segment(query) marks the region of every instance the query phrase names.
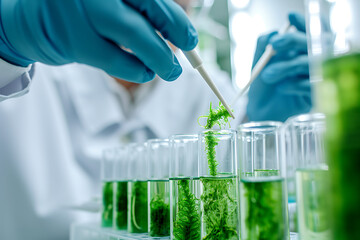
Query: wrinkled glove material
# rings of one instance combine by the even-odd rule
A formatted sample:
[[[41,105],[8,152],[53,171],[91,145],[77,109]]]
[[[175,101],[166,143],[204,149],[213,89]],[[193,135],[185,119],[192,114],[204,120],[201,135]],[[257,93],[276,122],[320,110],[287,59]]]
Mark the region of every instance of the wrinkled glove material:
[[[268,120],[277,121],[284,121],[291,116],[306,113],[310,111],[312,106],[311,91],[309,76],[309,62],[307,52],[307,42],[305,30],[305,22],[304,17],[296,13],[289,13],[289,22],[298,30],[294,32],[288,32],[282,35],[275,32],[259,37],[254,58],[253,66],[255,65],[265,50],[267,45],[271,44],[276,53],[251,86],[248,95],[249,101],[247,109],[247,114],[250,121],[264,121]]]
[[[192,50],[196,45],[198,40],[196,31],[179,5],[171,0],[126,0],[122,1],[114,0],[98,1],[94,0],[0,0],[0,57],[9,62],[17,65],[24,66],[36,61],[51,65],[61,65],[76,62],[93,66],[104,70],[111,75],[126,80],[140,83],[148,81],[154,77],[155,73],[164,79],[170,81],[175,80],[181,73],[182,69],[173,52],[165,41],[158,35],[157,30],[165,38],[183,50]]]

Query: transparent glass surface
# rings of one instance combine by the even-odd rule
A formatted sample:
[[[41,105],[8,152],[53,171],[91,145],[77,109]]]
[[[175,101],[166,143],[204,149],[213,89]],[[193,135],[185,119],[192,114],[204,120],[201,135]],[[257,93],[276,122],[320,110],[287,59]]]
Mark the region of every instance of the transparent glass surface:
[[[129,170],[128,175],[128,179],[130,179],[133,181],[144,181],[148,180],[147,172],[148,170],[147,151],[146,146],[148,145],[141,143],[135,143],[128,145],[128,157],[129,161],[128,166]]]
[[[182,240],[180,239],[197,240],[201,240],[200,189],[200,185],[198,169],[198,135],[173,135],[170,140],[171,151],[170,174],[170,227],[171,239]]]
[[[305,0],[307,23],[307,29],[309,40],[309,51],[311,62],[311,80],[322,80],[322,68],[321,66],[324,60],[341,56],[360,52],[360,31],[358,24],[360,21],[360,15],[358,14],[360,10],[360,1],[356,0]]]
[[[170,178],[187,177],[193,178],[194,177],[198,177],[199,173],[198,172],[198,145],[199,141],[198,135],[173,135],[170,139],[170,152],[171,156],[170,163]]]
[[[114,179],[114,166],[116,159],[118,155],[118,152],[116,148],[111,148],[109,149],[105,149],[102,154],[101,165],[100,169],[101,173],[101,179],[104,181],[113,181]]]
[[[168,180],[169,178],[170,153],[170,144],[169,140],[165,139],[155,139],[147,141],[147,150],[148,172],[148,179],[153,180]]]
[[[296,116],[288,120],[288,125],[287,129],[291,137],[291,144],[292,158],[296,165],[296,187],[297,205],[298,229],[301,239],[307,239],[311,240],[320,239],[329,239],[329,233],[330,229],[329,220],[330,215],[326,213],[330,206],[329,204],[330,194],[328,168],[325,153],[324,139],[325,129],[325,115],[318,113],[307,114]]]
[[[238,129],[238,156],[240,168],[240,214],[241,236],[241,240],[258,240],[262,239],[273,240],[285,240],[289,239],[287,200],[285,173],[285,167],[283,153],[282,135],[281,128],[282,124],[278,122],[253,122],[240,125]]]

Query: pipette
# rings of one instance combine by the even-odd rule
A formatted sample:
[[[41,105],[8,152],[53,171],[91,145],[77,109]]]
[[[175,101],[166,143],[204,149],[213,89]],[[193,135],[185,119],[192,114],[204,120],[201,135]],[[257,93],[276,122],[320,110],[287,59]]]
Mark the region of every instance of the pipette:
[[[183,51],[184,54],[194,69],[196,69],[209,86],[225,108],[229,113],[232,118],[235,119],[235,117],[229,106],[221,94],[216,86],[203,66],[202,61],[195,49],[194,49],[190,51]]]
[[[267,65],[270,60],[276,53],[271,44],[268,44],[264,52],[252,70],[250,80],[242,90],[240,90],[234,99],[232,103],[232,105],[236,105],[235,104],[240,97],[245,93],[246,93],[252,83],[258,76],[266,65]],[[291,26],[289,22],[288,22],[278,31],[279,35],[286,33],[291,27]]]

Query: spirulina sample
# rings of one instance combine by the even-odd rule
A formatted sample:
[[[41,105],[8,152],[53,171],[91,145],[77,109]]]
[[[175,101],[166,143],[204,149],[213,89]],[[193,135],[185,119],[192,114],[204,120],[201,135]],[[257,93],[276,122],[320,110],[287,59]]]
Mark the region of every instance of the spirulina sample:
[[[201,205],[203,222],[201,232],[201,236],[203,240],[219,240],[217,239],[228,240],[239,239],[238,229],[237,186],[235,176],[218,177],[218,168],[217,170],[218,163],[216,159],[216,153],[215,149],[219,141],[216,136],[217,132],[210,130],[213,126],[218,125],[221,127],[226,124],[231,116],[224,107],[220,103],[218,109],[214,110],[210,104],[209,116],[203,116],[207,118],[207,122],[204,128],[209,130],[205,134],[205,148],[209,169],[210,177],[200,177],[202,191],[201,198]]]
[[[282,206],[283,206],[283,192],[285,185],[284,180],[279,177],[274,177],[272,180],[267,177],[263,179],[259,178],[252,180],[247,180],[241,179],[240,186],[240,201],[241,221],[243,223],[241,230],[241,240],[286,240],[286,227],[283,220],[286,213]]]
[[[114,228],[120,230],[126,230],[127,228],[127,209],[128,205],[127,200],[128,196],[127,195],[127,188],[128,182],[124,181],[122,182],[115,182],[114,185],[114,191],[115,189],[114,197],[115,195],[114,202],[114,220],[113,218],[114,224]]]
[[[170,198],[170,192],[169,181],[149,181],[149,193],[150,207],[149,218],[150,224],[149,231],[149,235],[153,237],[161,237],[170,235],[170,208],[169,204]]]
[[[238,209],[237,207],[238,203],[236,199],[237,195],[236,193],[237,189],[236,178],[234,175],[233,177],[201,177],[200,180],[202,189],[203,189],[201,197],[201,205],[203,212],[202,239],[207,240],[216,240],[220,239],[227,240],[232,240],[239,239],[237,230],[238,224]]]
[[[199,179],[181,178],[174,178],[170,180],[171,188],[173,192],[172,195],[174,199],[173,212],[173,222],[172,239],[179,240],[201,240],[201,226],[200,207],[200,203],[199,196],[200,190]]]
[[[102,211],[102,227],[112,227],[113,221],[113,182],[109,181],[110,182],[103,182],[102,191],[102,204],[103,202]]]
[[[137,181],[133,182],[129,182],[128,185],[128,232],[133,233],[146,233],[148,229],[148,209],[147,211],[148,203],[148,186],[147,181]]]

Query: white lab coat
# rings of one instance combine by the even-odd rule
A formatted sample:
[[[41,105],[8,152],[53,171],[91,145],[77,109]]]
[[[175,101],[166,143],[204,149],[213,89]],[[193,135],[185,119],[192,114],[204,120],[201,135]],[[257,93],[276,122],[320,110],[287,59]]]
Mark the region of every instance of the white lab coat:
[[[201,130],[197,122],[199,116],[207,113],[210,101],[217,105],[218,101],[203,81],[184,59],[182,55],[178,57],[185,71],[177,81],[169,83],[159,79],[140,88],[136,96],[135,104],[131,104],[130,97],[120,86],[114,87],[111,78],[101,70],[78,64],[55,67],[37,64],[29,68],[2,75],[0,82],[18,82],[12,87],[0,89],[0,100],[7,100],[0,102],[0,240],[64,240],[69,238],[69,224],[82,218],[79,213],[68,210],[67,207],[82,204],[96,195],[100,195],[99,162],[102,149],[120,144],[125,141],[143,141],[148,138],[166,138],[172,134],[195,133]],[[233,90],[227,76],[217,70],[211,73],[224,96],[230,101],[233,96]],[[239,122],[244,117],[246,101],[240,101],[240,105],[235,107]],[[0,69],[7,69],[11,65],[0,62]],[[18,98],[6,99],[25,93],[30,87],[29,93]]]

